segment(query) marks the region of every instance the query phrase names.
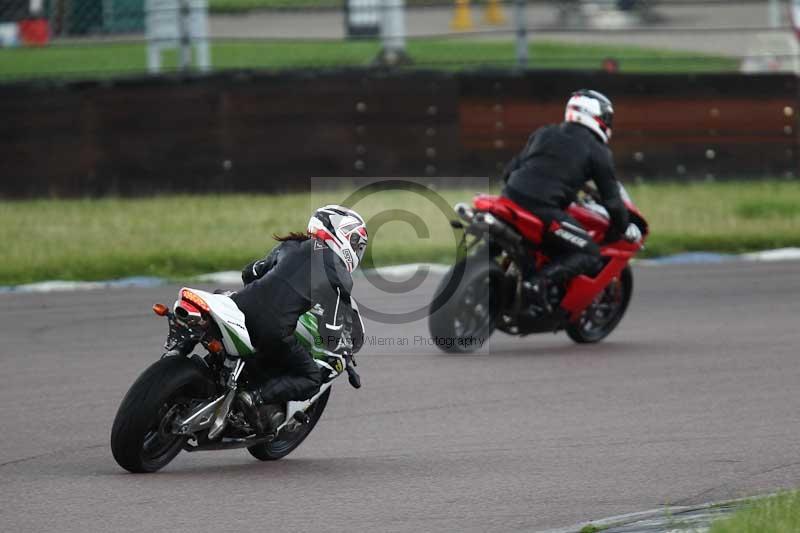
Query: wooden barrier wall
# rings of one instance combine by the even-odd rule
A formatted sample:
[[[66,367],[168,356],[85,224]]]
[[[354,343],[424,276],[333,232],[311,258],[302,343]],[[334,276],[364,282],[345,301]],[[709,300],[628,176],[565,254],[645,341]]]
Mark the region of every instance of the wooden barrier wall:
[[[453,181],[452,177],[493,175],[518,150],[535,127],[562,119],[564,104],[571,91],[583,87],[599,89],[612,97],[617,111],[612,145],[621,179],[744,179],[764,177],[793,177],[797,172],[797,77],[780,75],[635,75],[531,71],[520,75],[503,71],[382,73],[374,71],[348,70],[331,72],[263,74],[240,73],[188,79],[164,78],[64,84],[17,84],[0,86],[0,196],[8,198],[55,196],[147,195],[164,192],[206,192],[303,190],[311,177],[426,176],[433,182]]]

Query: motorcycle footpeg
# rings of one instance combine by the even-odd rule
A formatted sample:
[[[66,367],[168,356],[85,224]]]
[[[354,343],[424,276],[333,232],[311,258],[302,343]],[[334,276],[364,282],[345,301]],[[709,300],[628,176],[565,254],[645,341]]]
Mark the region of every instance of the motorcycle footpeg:
[[[359,389],[361,386],[361,380],[359,375],[356,370],[351,365],[347,365],[348,381],[354,388]]]
[[[304,425],[309,423],[310,422],[310,418],[305,412],[299,411],[293,415],[293,419],[297,422]]]

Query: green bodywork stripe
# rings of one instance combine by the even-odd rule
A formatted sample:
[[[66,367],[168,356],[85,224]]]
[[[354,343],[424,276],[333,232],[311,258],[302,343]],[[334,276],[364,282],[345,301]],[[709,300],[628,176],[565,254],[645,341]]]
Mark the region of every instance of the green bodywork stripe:
[[[316,318],[313,314],[309,313],[305,313],[299,317],[298,322],[304,325],[309,332],[318,334],[318,323]]]
[[[316,359],[320,359],[326,356],[324,349],[321,348],[318,329],[318,324],[317,317],[309,311],[299,317],[297,326],[295,332],[295,336],[298,340],[312,355]]]
[[[223,324],[224,327],[232,341],[239,355],[248,355],[254,353],[252,349],[247,346],[237,335],[230,327],[225,324]]]

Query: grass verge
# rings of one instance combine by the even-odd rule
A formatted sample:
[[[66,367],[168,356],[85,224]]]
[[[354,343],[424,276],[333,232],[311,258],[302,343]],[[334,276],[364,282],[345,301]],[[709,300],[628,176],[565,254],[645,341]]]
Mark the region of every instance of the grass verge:
[[[343,9],[344,0],[209,0],[209,10],[213,13],[239,13],[254,10],[298,10]]]
[[[146,73],[146,50],[144,44],[119,43],[59,45],[37,48],[0,49],[0,80],[25,79],[48,77],[71,78],[103,78]],[[604,58],[611,57],[617,59],[623,72],[647,72],[654,73],[735,71],[739,65],[735,59],[685,52],[637,47],[606,45],[582,45],[547,42],[536,42],[529,45],[530,69],[599,69]],[[235,42],[215,41],[212,45],[212,63],[215,70],[313,68],[355,66],[368,66],[379,52],[379,44],[375,41],[259,41]],[[416,39],[409,42],[407,50],[415,62],[413,67],[451,70],[484,66],[511,67],[515,56],[513,42],[480,41],[461,39]],[[176,70],[178,63],[176,51],[165,53],[164,71]]]
[[[0,201],[0,240],[4,245],[4,260],[0,265],[0,285],[25,283],[49,279],[92,280],[138,275],[180,277],[219,270],[238,269],[272,247],[271,234],[304,229],[310,212],[318,205],[341,202],[350,191],[312,194],[204,196],[170,196],[142,199]],[[800,245],[800,189],[794,182],[765,182],[698,184],[649,184],[630,187],[630,192],[650,222],[652,231],[644,255],[649,257],[687,251],[739,252]],[[418,261],[450,262],[455,256],[455,240],[446,215],[430,201],[412,192],[395,191],[378,193],[354,205],[372,224],[370,252],[376,266]],[[372,218],[389,210],[405,211],[418,215],[423,222],[416,229],[404,221],[390,221],[375,229],[378,219]],[[437,192],[448,205],[471,198],[475,190],[454,189]],[[771,211],[752,210],[752,206],[771,202],[797,207],[793,210],[786,209],[776,218]]]
[[[754,501],[735,513],[731,517],[714,522],[711,527],[710,533],[794,533],[800,530],[800,491],[793,491]]]
[[[239,13],[254,10],[289,10],[296,11],[305,10],[309,11],[322,10],[344,10],[345,0],[209,0],[209,10],[213,13]],[[453,8],[453,0],[406,0],[405,5],[409,7],[440,7]],[[488,0],[472,0],[473,6],[486,4]],[[506,1],[504,8],[510,11],[511,7]]]

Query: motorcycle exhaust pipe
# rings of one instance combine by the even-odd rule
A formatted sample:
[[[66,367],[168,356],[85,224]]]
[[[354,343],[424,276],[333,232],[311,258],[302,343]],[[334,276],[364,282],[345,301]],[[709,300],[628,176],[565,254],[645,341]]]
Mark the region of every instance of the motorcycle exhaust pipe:
[[[188,452],[222,450],[226,450],[244,448],[274,440],[275,434],[262,437],[257,437],[233,438],[225,437],[218,441],[206,442],[196,445],[184,444],[183,449]]]
[[[490,213],[480,212],[473,216],[473,222],[477,228],[491,234],[499,240],[515,246],[521,243],[523,239],[522,235],[513,229],[506,223],[498,219]]]
[[[460,202],[453,207],[458,216],[467,222],[472,222],[474,216],[474,212],[472,208],[468,204]]]
[[[203,319],[201,313],[192,311],[187,309],[179,304],[174,307],[174,313],[176,317],[186,322],[190,322],[192,323],[199,322]]]
[[[461,218],[481,231],[491,234],[497,238],[513,245],[521,243],[523,239],[521,235],[504,222],[498,219],[490,213],[484,212],[475,213],[472,207],[465,203],[461,202],[454,205],[454,210]]]

